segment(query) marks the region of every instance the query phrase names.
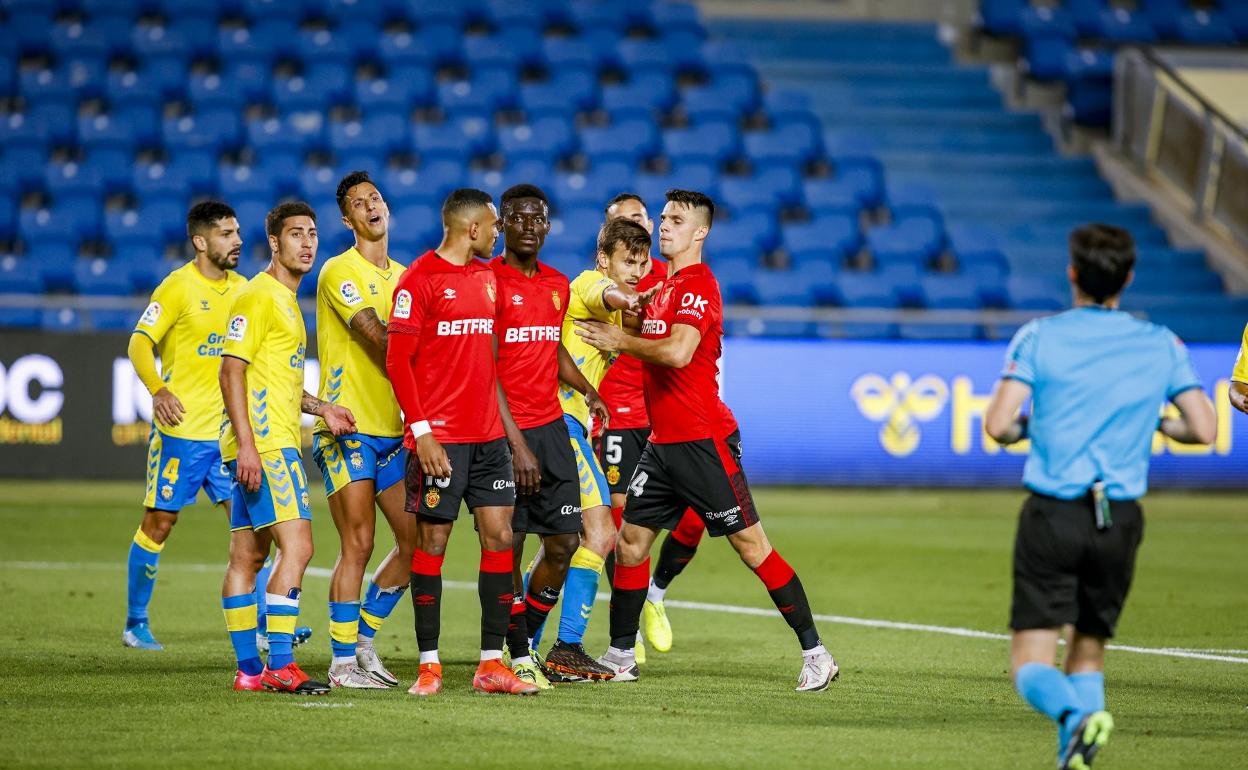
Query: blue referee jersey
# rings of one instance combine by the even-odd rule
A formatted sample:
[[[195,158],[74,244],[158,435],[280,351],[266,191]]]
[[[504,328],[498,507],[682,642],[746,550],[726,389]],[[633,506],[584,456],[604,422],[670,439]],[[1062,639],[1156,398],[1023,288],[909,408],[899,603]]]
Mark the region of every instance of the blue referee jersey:
[[[1185,390],[1201,387],[1185,347],[1168,328],[1138,320],[1124,312],[1091,305],[1033,321],[1018,331],[1009,347],[1002,377],[1020,380],[1033,388],[1033,405],[1029,427],[1031,446],[1024,472],[1024,485],[1035,492],[1063,499],[1081,498],[1097,480],[1104,482],[1106,496],[1115,501],[1141,498],[1146,492],[1152,437],[1157,426],[1161,407]]]

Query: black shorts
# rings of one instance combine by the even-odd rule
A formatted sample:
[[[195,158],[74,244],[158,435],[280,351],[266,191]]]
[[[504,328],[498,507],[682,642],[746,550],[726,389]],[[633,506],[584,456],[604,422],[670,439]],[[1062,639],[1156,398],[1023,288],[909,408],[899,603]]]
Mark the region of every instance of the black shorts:
[[[759,520],[744,472],[740,467],[741,451],[738,430],[725,439],[708,439],[670,444],[646,444],[627,489],[628,496],[623,516],[625,522],[651,528],[675,529],[687,508],[692,508],[703,520],[711,537],[729,535],[747,528]]]
[[[466,503],[470,510],[481,507],[510,506],[515,505],[515,489],[510,448],[505,439],[500,438],[488,442],[459,444],[443,444],[452,469],[452,476],[448,479],[437,479],[423,475],[417,454],[412,452],[408,454],[405,478],[406,498],[405,509],[411,513],[418,513],[423,517],[453,521],[457,519],[461,501]]]
[[[539,491],[533,494],[517,494],[512,523],[513,532],[546,535],[577,533],[582,529],[582,519],[578,469],[568,436],[568,427],[561,417],[549,424],[522,431],[529,448],[537,457],[541,474]]]
[[[629,483],[650,435],[650,428],[607,430],[595,441],[595,448],[602,466],[612,495],[627,494]]]
[[[1137,501],[1110,501],[1111,527],[1098,531],[1091,496],[1068,501],[1033,493],[1024,503],[1020,516],[1013,557],[1013,592],[1010,627],[1015,630],[1044,629],[1071,623],[1081,634],[1106,638],[1112,637],[1133,577],[1135,562],[1144,527],[1142,511]]]

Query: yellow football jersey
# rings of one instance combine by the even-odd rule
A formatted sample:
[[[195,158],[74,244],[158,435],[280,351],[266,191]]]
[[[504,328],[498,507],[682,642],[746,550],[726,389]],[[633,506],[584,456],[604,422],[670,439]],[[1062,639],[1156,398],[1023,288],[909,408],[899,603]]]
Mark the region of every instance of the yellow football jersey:
[[[622,311],[610,309],[604,302],[604,292],[617,284],[598,270],[586,270],[571,282],[569,305],[563,322],[561,335],[562,343],[590,384],[597,388],[619,354],[602,352],[586,343],[576,332],[575,320],[593,320],[622,326],[623,315]],[[574,416],[588,431],[589,425],[589,412],[583,395],[562,384],[560,388],[560,400],[565,413]]]
[[[258,452],[301,447],[300,410],[303,391],[306,331],[294,293],[267,272],[261,272],[247,283],[239,292],[229,313],[229,321],[222,354],[247,361],[246,378],[249,420]],[[237,458],[238,448],[237,436],[227,417],[221,427],[220,444],[223,461]]]
[[[392,260],[384,270],[369,262],[354,247],[326,262],[318,278],[316,310],[317,348],[320,364],[319,399],[348,407],[355,418],[358,433],[394,438],[404,433],[398,405],[384,368],[384,353],[377,351],[349,326],[356,312],[371,307],[384,324],[389,319],[394,291],[404,266]],[[315,428],[316,432],[329,432],[325,422],[318,417]]]
[[[229,271],[223,280],[213,281],[205,277],[192,261],[171,272],[154,291],[149,304],[136,325],[134,333],[142,334],[154,343],[161,363],[162,379],[186,409],[182,422],[176,426],[161,426],[161,432],[168,436],[192,440],[214,440],[218,436],[223,404],[218,381],[220,359],[231,302],[248,279]]]
[[[1242,337],[1241,346],[1236,359],[1231,379],[1233,382],[1248,383],[1248,327],[1246,327]]]

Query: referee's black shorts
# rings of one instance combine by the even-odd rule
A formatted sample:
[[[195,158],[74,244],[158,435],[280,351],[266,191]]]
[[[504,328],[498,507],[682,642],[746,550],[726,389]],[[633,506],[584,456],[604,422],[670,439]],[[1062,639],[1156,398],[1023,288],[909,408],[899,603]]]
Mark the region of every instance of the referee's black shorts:
[[[1092,495],[1073,500],[1063,500],[1034,493],[1025,501],[1020,515],[1013,556],[1013,594],[1010,623],[1012,630],[1044,629],[1070,624],[1081,634],[1105,638],[1112,637],[1132,580],[1136,556],[1143,534],[1143,513],[1137,501],[1110,501],[1112,527],[1098,531]]]

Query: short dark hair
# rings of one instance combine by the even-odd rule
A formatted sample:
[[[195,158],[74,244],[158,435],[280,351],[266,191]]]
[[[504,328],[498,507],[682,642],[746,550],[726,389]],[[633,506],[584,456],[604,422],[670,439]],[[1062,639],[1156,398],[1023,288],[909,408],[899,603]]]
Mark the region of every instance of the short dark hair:
[[[1072,231],[1069,238],[1071,264],[1076,274],[1076,282],[1079,289],[1099,304],[1122,291],[1135,264],[1136,254],[1134,239],[1128,230],[1112,225],[1096,223],[1082,226]]]
[[[507,189],[501,196],[500,200],[503,207],[506,207],[511,201],[520,199],[531,198],[541,201],[545,205],[549,206],[549,200],[545,193],[537,186],[530,184],[517,184]]]
[[[706,218],[707,226],[711,226],[715,212],[715,207],[711,198],[703,193],[689,190],[671,189],[666,192],[666,200],[670,202],[679,203],[691,208],[702,210]]]
[[[603,225],[599,232],[597,240],[597,251],[610,256],[617,245],[623,245],[630,254],[649,254],[652,242],[650,235],[642,225],[630,219],[618,218]]]
[[[609,212],[612,207],[629,200],[635,200],[645,206],[644,200],[637,194],[629,192],[624,192],[616,195],[609,201],[604,208],[604,214],[609,216]]]
[[[300,216],[309,216],[315,225],[316,219],[316,213],[310,205],[302,201],[294,201],[280,204],[269,211],[266,217],[266,234],[272,236],[279,236],[285,220],[291,217]]]
[[[370,183],[376,186],[374,182],[367,171],[359,170],[349,173],[341,179],[337,187],[336,196],[337,203],[343,216],[347,216],[348,193],[351,188],[363,183]]]
[[[214,225],[219,220],[229,218],[236,218],[236,213],[233,208],[224,202],[213,200],[207,200],[196,204],[189,209],[186,220],[188,237],[191,237]]]
[[[447,224],[452,217],[466,211],[485,207],[493,203],[491,196],[487,193],[478,189],[470,188],[460,188],[451,192],[445,200],[441,212],[443,223]]]

